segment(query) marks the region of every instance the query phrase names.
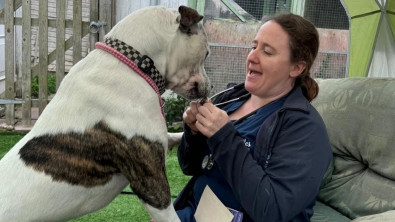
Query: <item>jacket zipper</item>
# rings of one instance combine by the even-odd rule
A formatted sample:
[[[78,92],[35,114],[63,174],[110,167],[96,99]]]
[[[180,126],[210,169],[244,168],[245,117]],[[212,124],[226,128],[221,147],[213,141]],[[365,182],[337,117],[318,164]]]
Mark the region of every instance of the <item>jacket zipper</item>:
[[[271,140],[271,136],[278,122],[279,117],[279,113],[283,111],[285,109],[280,109],[277,113],[275,121],[268,135],[268,143],[267,141],[268,154],[266,156],[266,161],[264,167],[264,169],[266,169],[268,165],[268,163],[271,157],[271,149],[270,144]]]
[[[293,110],[305,112],[303,109],[293,108],[281,108],[277,113],[275,121],[268,135],[268,139],[269,137],[267,144],[268,154],[266,156],[265,165],[264,163],[264,168],[265,170],[268,166],[268,163],[271,157],[271,152],[272,148],[271,148],[270,144],[272,137],[271,137],[275,127],[276,127],[279,120],[279,116],[281,112],[282,113],[286,110]]]

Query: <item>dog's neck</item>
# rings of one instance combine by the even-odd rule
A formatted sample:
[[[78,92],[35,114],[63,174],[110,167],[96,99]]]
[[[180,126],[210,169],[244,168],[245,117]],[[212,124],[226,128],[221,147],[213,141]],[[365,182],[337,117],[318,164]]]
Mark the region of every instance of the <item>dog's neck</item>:
[[[108,39],[104,42],[98,42],[94,45],[97,49],[101,49],[111,54],[120,60],[144,79],[147,81],[147,82],[157,94],[159,99],[159,105],[160,105],[163,118],[165,118],[163,103],[161,96],[165,90],[165,82],[163,78],[156,69],[152,60],[147,56],[143,56],[136,50],[124,43],[120,41],[108,40]],[[150,75],[146,73],[149,72],[154,73]],[[142,69],[146,70],[147,72],[143,72]],[[151,69],[146,68],[150,67]]]
[[[128,59],[137,65],[140,70],[152,79],[157,87],[161,95],[165,92],[165,80],[164,78],[157,69],[154,64],[154,62],[151,58],[146,55],[142,55],[141,53],[131,46],[127,45],[126,43],[122,41],[117,39],[107,38],[104,42],[106,45],[114,49],[119,52]]]

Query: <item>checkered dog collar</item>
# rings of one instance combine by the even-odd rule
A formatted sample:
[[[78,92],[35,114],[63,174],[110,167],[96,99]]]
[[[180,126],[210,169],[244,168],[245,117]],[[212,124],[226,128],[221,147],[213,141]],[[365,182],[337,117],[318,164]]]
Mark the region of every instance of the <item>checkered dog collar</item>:
[[[164,88],[164,81],[162,77],[163,82],[161,88],[158,87],[158,83],[153,80],[151,76],[149,76],[141,70],[141,68],[131,59],[126,56],[118,50],[115,48],[103,42],[98,42],[94,45],[96,49],[101,49],[109,53],[121,61],[143,78],[151,87],[154,90],[158,97],[160,108],[161,106],[161,112],[164,119],[165,119],[165,115],[164,111],[163,102],[161,96],[165,89]],[[125,49],[128,51],[130,50]],[[156,70],[155,67],[154,70]],[[159,74],[159,72],[156,73]]]
[[[128,45],[122,41],[115,39],[107,38],[109,39],[105,39],[104,43],[112,48],[116,50],[126,57],[138,66],[138,68],[151,78],[154,82],[158,88],[161,95],[165,92],[165,80],[158,70],[156,68],[152,59],[146,55],[143,55],[138,51],[132,47]]]

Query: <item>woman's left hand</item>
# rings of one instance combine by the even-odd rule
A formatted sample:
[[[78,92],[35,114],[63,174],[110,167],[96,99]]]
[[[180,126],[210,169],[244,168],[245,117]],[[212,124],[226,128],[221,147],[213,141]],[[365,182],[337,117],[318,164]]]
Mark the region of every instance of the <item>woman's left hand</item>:
[[[231,120],[230,119],[226,112],[218,108],[210,102],[208,102],[198,108],[199,113],[196,115],[197,123],[196,121],[196,126],[202,134],[203,134],[209,138],[213,135],[227,123]]]

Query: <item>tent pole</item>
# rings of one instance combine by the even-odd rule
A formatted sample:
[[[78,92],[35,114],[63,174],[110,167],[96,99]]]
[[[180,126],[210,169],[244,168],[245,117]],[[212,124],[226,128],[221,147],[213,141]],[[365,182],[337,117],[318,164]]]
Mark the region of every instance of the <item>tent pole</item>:
[[[383,16],[386,14],[384,10],[383,12],[383,8],[382,5],[377,1],[379,0],[375,0],[379,7],[381,11],[380,18],[377,28],[373,45],[372,50],[366,71],[365,77],[368,77],[370,70],[371,64],[373,59],[373,55],[374,55],[377,42],[379,33],[381,31],[379,31],[381,27],[383,20]]]
[[[391,23],[388,13],[388,11],[386,10],[389,3],[389,0],[387,0],[386,3],[385,8],[384,6],[385,13],[386,11],[385,15],[389,24],[390,28],[389,29],[392,35],[392,38],[395,43],[395,34],[392,29],[391,27]]]
[[[346,70],[345,77],[347,77],[349,76],[349,72],[350,56],[351,39],[351,15],[350,15],[345,3],[344,0],[341,0],[341,3],[346,12],[347,15],[349,20],[349,29],[348,42],[347,59]]]

